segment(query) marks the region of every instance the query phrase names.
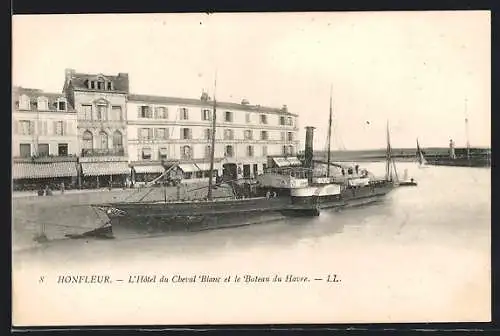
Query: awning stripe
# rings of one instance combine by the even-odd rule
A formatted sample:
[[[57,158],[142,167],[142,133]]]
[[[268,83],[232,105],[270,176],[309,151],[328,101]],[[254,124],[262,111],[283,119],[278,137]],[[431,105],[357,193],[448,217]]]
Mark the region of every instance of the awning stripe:
[[[296,157],[287,157],[286,160],[291,164],[289,165],[296,166],[302,165],[301,161]]]
[[[196,163],[196,165],[199,169],[201,171],[209,171],[210,169],[210,163]],[[222,168],[222,164],[220,163],[215,163],[214,161],[213,168],[215,170],[219,170]]]
[[[290,166],[290,162],[284,158],[280,157],[275,157],[277,158],[273,158],[273,160],[279,168],[280,167],[285,167]]]
[[[165,170],[163,166],[161,165],[145,165],[141,166],[134,166],[134,168],[135,172],[139,174],[142,173],[158,173],[160,174],[164,172]]]
[[[82,163],[82,171],[84,175],[89,176],[117,175],[124,175],[130,173],[130,169],[127,162],[91,162],[87,163]]]
[[[184,172],[194,172],[199,171],[198,167],[193,164],[179,164],[178,167]]]
[[[14,163],[12,169],[12,175],[13,179],[33,179],[40,178],[63,177],[74,177],[78,176],[76,162],[52,162],[50,163]]]

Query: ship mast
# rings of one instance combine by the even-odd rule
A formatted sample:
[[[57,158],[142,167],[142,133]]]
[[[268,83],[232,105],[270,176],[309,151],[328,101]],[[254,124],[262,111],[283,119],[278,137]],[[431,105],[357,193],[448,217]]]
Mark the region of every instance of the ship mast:
[[[391,166],[390,168],[391,160],[391,148],[390,144],[389,125],[389,121],[387,121],[386,130],[387,136],[386,134],[387,139],[386,160],[386,180],[392,180],[391,171]]]
[[[330,175],[331,152],[331,138],[332,118],[332,109],[333,111],[332,104],[332,87],[331,85],[330,96],[330,100],[329,119],[328,136],[327,155],[327,177],[331,176]]]
[[[212,185],[213,175],[214,159],[215,147],[216,125],[216,90],[217,78],[217,74],[216,72],[214,83],[214,94],[213,103],[212,124],[211,137],[210,158],[209,175],[208,192],[207,196],[208,200],[212,200]]]

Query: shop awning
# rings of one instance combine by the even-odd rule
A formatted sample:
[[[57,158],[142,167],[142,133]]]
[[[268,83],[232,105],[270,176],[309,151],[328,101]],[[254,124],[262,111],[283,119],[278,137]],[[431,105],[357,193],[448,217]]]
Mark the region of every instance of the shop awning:
[[[77,169],[76,162],[53,162],[49,163],[14,163],[12,167],[12,175],[13,179],[33,179],[40,178],[63,177],[72,177],[77,176]]]
[[[114,175],[125,175],[130,173],[130,169],[127,162],[88,162],[86,163],[81,163],[82,167],[83,174],[87,176],[93,176]]]
[[[139,174],[144,173],[149,173],[153,174],[157,173],[160,174],[164,172],[165,170],[163,166],[161,165],[137,165],[139,166],[134,166],[134,168],[135,172]]]
[[[288,160],[282,157],[277,157],[273,158],[273,160],[278,167],[285,167],[290,166],[290,162],[288,162]]]
[[[292,166],[298,166],[302,165],[301,161],[296,157],[287,157],[286,159],[290,164]]]
[[[159,152],[161,156],[165,156],[169,153],[168,152],[167,148],[161,148],[160,147]]]
[[[184,172],[194,172],[199,171],[198,167],[193,164],[179,164],[178,167]]]
[[[196,163],[196,165],[199,169],[201,171],[209,171],[210,169],[210,163]],[[221,163],[215,163],[214,161],[213,168],[215,170],[220,170],[222,167]]]
[[[149,155],[149,157],[152,153],[151,148],[143,148],[142,151],[143,155]]]

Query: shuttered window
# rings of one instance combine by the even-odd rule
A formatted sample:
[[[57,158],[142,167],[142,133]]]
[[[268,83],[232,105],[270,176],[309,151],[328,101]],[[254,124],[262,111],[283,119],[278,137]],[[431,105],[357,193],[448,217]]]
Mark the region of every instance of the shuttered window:
[[[54,131],[55,135],[57,135],[61,136],[65,134],[64,129],[64,125],[63,121],[55,121],[54,124]]]

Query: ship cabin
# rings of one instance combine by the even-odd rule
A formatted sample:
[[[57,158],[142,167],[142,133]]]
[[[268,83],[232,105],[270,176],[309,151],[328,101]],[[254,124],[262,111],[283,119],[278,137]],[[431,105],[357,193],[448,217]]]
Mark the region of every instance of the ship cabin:
[[[275,194],[281,196],[290,196],[290,189],[307,187],[309,184],[309,179],[312,174],[312,170],[309,168],[305,168],[300,160],[296,157],[268,157],[268,166],[261,175],[257,176],[257,182],[261,191],[265,193],[269,192],[273,195]]]
[[[327,164],[323,162],[319,162],[314,171],[313,177],[310,185],[337,184],[343,185],[347,188],[354,187],[365,186],[371,183],[373,179],[373,175],[369,173],[366,169],[362,169],[357,165],[352,166],[343,164],[334,163],[330,163],[330,174],[327,174]]]

